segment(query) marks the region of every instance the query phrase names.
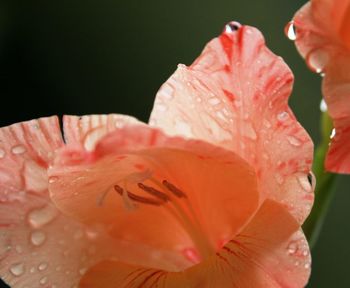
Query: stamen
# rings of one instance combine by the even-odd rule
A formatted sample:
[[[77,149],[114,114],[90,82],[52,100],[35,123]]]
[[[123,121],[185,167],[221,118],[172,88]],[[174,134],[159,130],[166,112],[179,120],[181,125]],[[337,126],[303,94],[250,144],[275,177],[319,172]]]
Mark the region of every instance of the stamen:
[[[158,206],[162,205],[164,202],[165,201],[160,201],[158,200],[140,196],[132,193],[130,191],[126,191],[129,198],[134,201],[137,202],[145,204],[153,205]],[[114,188],[117,193],[121,195],[125,194],[124,193],[124,189],[118,185],[115,185]]]
[[[166,188],[176,196],[180,198],[187,198],[186,194],[183,192],[178,188],[174,185],[166,180],[163,180],[162,183]]]
[[[165,202],[168,202],[170,200],[169,196],[168,196],[164,193],[150,186],[147,186],[142,183],[138,183],[138,187],[144,191],[156,197]]]

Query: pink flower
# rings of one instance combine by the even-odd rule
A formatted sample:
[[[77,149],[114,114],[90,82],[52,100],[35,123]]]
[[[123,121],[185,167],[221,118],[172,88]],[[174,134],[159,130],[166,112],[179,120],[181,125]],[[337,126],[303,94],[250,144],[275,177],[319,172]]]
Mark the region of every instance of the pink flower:
[[[44,118],[1,128],[0,191],[0,269],[2,277],[14,287],[36,287],[40,283],[46,287],[100,287],[154,287],[158,284],[168,287],[302,287],[307,283],[310,272],[309,248],[300,227],[310,210],[313,202],[314,179],[310,173],[313,145],[308,135],[296,120],[287,103],[294,77],[283,61],[266,48],[263,37],[257,29],[233,22],[226,25],[224,32],[208,44],[198,59],[189,67],[182,65],[161,88],[157,95],[149,126],[131,117],[122,115],[64,116],[64,144],[56,117]]]
[[[309,2],[297,12],[294,18],[294,24],[296,28],[296,45],[301,55],[305,58],[308,65],[311,69],[322,74],[324,76],[322,88],[324,98],[328,106],[328,111],[333,120],[335,134],[332,139],[326,160],[326,169],[333,172],[344,173],[350,173],[350,107],[349,103],[350,99],[350,6],[350,1],[346,0],[314,0]],[[293,34],[292,27],[289,25],[289,33]]]

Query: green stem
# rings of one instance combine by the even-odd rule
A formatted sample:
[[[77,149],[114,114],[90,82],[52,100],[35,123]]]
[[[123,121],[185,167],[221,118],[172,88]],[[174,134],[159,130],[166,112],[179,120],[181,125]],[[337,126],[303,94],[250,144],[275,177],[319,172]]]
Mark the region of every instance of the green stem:
[[[326,111],[322,113],[321,126],[322,140],[316,150],[313,169],[317,182],[315,192],[315,200],[313,208],[309,216],[303,225],[304,232],[309,242],[311,249],[314,247],[318,238],[335,191],[337,179],[338,178],[336,174],[330,173],[325,171],[324,166],[326,155],[328,150],[329,136],[333,128],[332,122]]]

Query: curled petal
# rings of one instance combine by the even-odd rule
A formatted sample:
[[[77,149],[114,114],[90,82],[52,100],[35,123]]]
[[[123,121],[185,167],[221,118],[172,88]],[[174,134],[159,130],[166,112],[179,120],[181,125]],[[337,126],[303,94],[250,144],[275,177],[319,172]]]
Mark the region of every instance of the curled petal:
[[[335,128],[336,135],[332,139],[325,165],[328,171],[343,173],[350,173],[349,133],[350,111],[348,103],[350,99],[350,18],[350,1],[338,0],[333,1],[323,0],[314,0],[304,5],[296,14],[294,18],[294,23],[296,27],[297,35],[295,43],[300,53],[305,59],[309,67],[316,72],[323,73],[324,77],[322,85],[322,92]]]
[[[149,124],[163,129],[166,133],[204,140],[237,153],[255,168],[259,178],[259,187],[265,197],[274,199],[284,204],[301,224],[309,213],[313,201],[313,186],[307,182],[307,176],[311,168],[313,148],[312,142],[307,133],[296,120],[287,103],[292,87],[293,75],[283,60],[272,53],[265,45],[264,38],[256,28],[242,25],[235,30],[227,29],[218,37],[209,42],[197,60],[190,66],[179,65],[178,69],[159,90]]]
[[[97,227],[88,227],[62,214],[51,201],[48,191],[48,181],[47,168],[52,165],[56,151],[64,145],[57,117],[49,117],[16,124],[0,129],[0,276],[12,287],[70,287],[77,284],[82,275],[90,266],[107,257],[119,259],[116,255],[122,255],[128,249],[133,249],[135,254],[143,255],[146,251],[144,247],[133,247],[128,243],[121,241],[117,242],[106,235]]]
[[[103,287],[108,288],[121,287],[154,287],[158,285],[162,287],[198,287],[209,288],[230,287],[255,288],[266,287],[305,287],[310,273],[310,263],[309,248],[302,232],[298,230],[299,225],[282,206],[273,201],[267,200],[248,226],[211,259],[181,272],[169,272],[162,270],[150,269],[139,266],[132,266],[113,261],[105,261],[98,264],[87,272],[80,282],[80,288],[86,288]]]

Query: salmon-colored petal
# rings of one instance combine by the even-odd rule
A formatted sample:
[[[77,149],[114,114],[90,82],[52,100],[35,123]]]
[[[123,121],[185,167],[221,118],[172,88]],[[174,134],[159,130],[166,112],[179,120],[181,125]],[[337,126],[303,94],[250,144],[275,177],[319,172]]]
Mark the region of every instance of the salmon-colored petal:
[[[336,136],[332,139],[329,151],[326,160],[326,169],[333,172],[344,173],[350,173],[349,133],[350,115],[350,109],[348,103],[350,99],[350,18],[350,1],[346,0],[337,0],[333,1],[323,0],[315,0],[304,5],[296,14],[294,19],[297,35],[295,43],[301,55],[305,58],[308,65],[313,71],[321,73],[322,71],[324,77],[322,87],[323,95],[328,107],[328,111],[333,120],[333,124],[335,128]]]
[[[35,287],[72,287],[77,284],[81,276],[89,266],[105,258],[125,253],[126,249],[131,247],[129,243],[115,241],[95,228],[87,227],[61,214],[51,201],[48,192],[48,180],[47,169],[52,163],[56,150],[64,146],[57,117],[51,117],[21,123],[6,127],[0,129],[0,277],[14,288]],[[135,252],[141,255],[145,254],[141,247],[134,247]]]
[[[292,87],[293,75],[281,58],[273,54],[265,45],[264,38],[257,29],[247,26],[240,27],[237,23],[229,23],[222,34],[210,42],[196,61],[189,68],[181,64],[177,70],[159,90],[149,124],[163,129],[168,133],[200,139],[219,145],[240,155],[255,168],[259,177],[259,187],[265,196],[283,203],[301,224],[309,213],[313,200],[312,186],[308,181],[308,174],[311,168],[313,145],[307,133],[296,120],[287,103]]]
[[[145,245],[158,250],[160,259],[165,255],[175,252],[188,262],[185,266],[193,265],[218,249],[242,229],[259,205],[259,197],[254,170],[242,159],[234,153],[198,140],[185,140],[179,137],[170,138],[158,130],[142,125],[134,125],[121,128],[103,138],[92,152],[71,150],[69,147],[62,150],[55,164],[50,170],[50,191],[52,199],[63,212],[89,225],[100,225],[111,235],[117,239],[123,239],[136,244]],[[148,266],[165,266],[151,255],[147,258],[140,258],[137,262]],[[177,270],[184,267],[184,263],[179,263],[177,258],[172,260],[168,269]],[[132,249],[123,261],[131,262]]]
[[[87,272],[80,282],[80,288],[87,288],[102,287],[106,288],[143,287],[179,287],[194,287],[209,288],[238,287],[242,288],[261,287],[293,287],[297,288],[305,286],[310,274],[310,263],[309,248],[302,232],[298,230],[299,225],[280,204],[267,200],[248,226],[236,237],[211,259],[182,272],[169,272],[162,270],[150,269],[139,266],[132,266],[112,261],[105,261],[98,264]]]

